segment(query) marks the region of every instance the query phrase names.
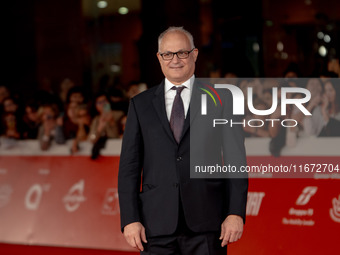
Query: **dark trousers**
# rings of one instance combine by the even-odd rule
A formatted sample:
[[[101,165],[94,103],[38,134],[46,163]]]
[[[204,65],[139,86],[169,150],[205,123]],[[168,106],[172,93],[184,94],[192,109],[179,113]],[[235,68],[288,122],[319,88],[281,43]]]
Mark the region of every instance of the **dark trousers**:
[[[177,229],[175,233],[171,235],[163,236],[151,237],[147,238],[148,243],[143,243],[144,251],[139,254],[143,255],[227,255],[227,247],[221,247],[221,240],[219,240],[220,232],[215,232],[195,233],[190,230],[186,225],[183,211],[180,205],[179,221]]]

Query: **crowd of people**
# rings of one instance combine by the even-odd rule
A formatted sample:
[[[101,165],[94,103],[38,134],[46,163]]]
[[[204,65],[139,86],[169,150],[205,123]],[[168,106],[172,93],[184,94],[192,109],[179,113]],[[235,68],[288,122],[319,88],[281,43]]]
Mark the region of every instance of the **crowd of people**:
[[[92,157],[96,158],[99,154],[100,149],[104,147],[107,139],[114,138],[121,138],[123,134],[129,102],[129,99],[145,89],[145,85],[137,82],[132,82],[125,91],[114,89],[99,92],[91,99],[81,86],[75,86],[71,80],[65,79],[61,85],[61,91],[59,95],[45,91],[39,91],[31,98],[25,99],[16,94],[12,93],[8,87],[4,86],[0,86],[0,111],[1,117],[0,134],[1,136],[0,147],[8,149],[16,145],[15,141],[25,139],[38,139],[41,150],[48,150],[54,143],[59,144],[63,144],[68,140],[72,140],[70,151],[73,154],[79,151],[79,143],[83,141],[89,141],[93,144]]]
[[[0,133],[1,137],[0,146],[4,148],[9,148],[14,145],[17,139],[38,139],[42,150],[48,150],[53,143],[63,144],[68,140],[72,140],[70,151],[73,155],[79,151],[79,143],[83,141],[89,141],[93,144],[92,157],[95,158],[99,155],[100,149],[104,147],[107,139],[114,138],[121,138],[123,134],[125,125],[129,102],[132,97],[146,89],[146,85],[142,83],[132,82],[125,91],[114,88],[110,89],[106,92],[102,91],[90,98],[80,86],[75,86],[71,80],[66,79],[61,83],[59,95],[44,91],[40,91],[33,97],[24,101],[17,94],[12,94],[9,88],[5,86],[0,86],[0,108],[1,120]],[[245,120],[253,119],[252,126],[244,125],[245,137],[271,137],[270,150],[273,155],[279,155],[282,148],[287,145],[294,145],[298,137],[318,136],[340,136],[340,82],[334,64],[329,66],[329,71],[316,78],[298,79],[299,73],[295,68],[288,68],[284,74],[285,79],[240,79],[233,73],[224,73],[224,77],[242,89],[243,93],[247,95],[248,87],[252,87],[253,94],[252,96],[254,109],[261,110],[271,109],[273,102],[272,87],[278,87],[278,94],[280,98],[280,87],[306,87],[311,93],[311,99],[305,105],[306,109],[313,114],[306,117],[295,105],[287,105],[286,116],[281,115],[280,100],[278,106],[273,114],[266,116],[256,116],[246,108]],[[299,125],[295,127],[284,128],[279,121],[273,122],[264,121],[268,119],[282,119],[295,119]],[[292,93],[288,95],[292,98],[302,96]]]
[[[273,103],[273,89],[275,86],[278,90],[277,95],[278,97],[276,110],[272,114],[265,116],[259,116],[252,113],[246,108],[245,120],[257,120],[252,122],[251,126],[246,124],[244,128],[246,137],[269,137],[271,140],[269,147],[271,153],[275,156],[279,156],[283,147],[288,146],[292,147],[296,146],[297,140],[302,137],[331,137],[340,136],[340,82],[339,75],[340,71],[339,58],[335,62],[333,58],[328,64],[328,70],[317,77],[309,78],[300,78],[296,66],[288,67],[282,78],[278,79],[239,79],[238,85],[246,96],[248,91],[248,87],[252,87],[253,95],[252,94],[254,108],[258,110],[266,110],[271,108]],[[311,93],[311,99],[303,105],[311,115],[305,115],[295,104],[287,104],[285,109],[286,115],[282,114],[280,98],[281,94],[281,87],[295,87],[306,88]],[[297,99],[303,96],[301,93],[287,93],[287,99]],[[291,120],[296,121],[288,127],[281,124],[284,119]],[[235,79],[233,75],[227,74],[225,76]]]
[[[252,128],[257,124],[245,127],[246,136],[261,137],[275,137],[279,130],[279,125],[275,125],[277,122],[270,123],[265,119],[291,119],[296,120],[297,125],[295,129],[299,137],[318,136],[340,136],[340,130],[338,124],[340,120],[340,83],[338,79],[330,78],[310,78],[308,79],[300,79],[296,80],[292,79],[274,79],[263,81],[256,79],[248,81],[246,80],[242,81],[241,86],[245,94],[248,87],[253,87],[253,104],[255,109],[260,110],[266,110],[271,108],[273,103],[272,88],[265,88],[269,84],[276,84],[278,90],[277,94],[278,98],[278,105],[276,109],[272,114],[264,116],[260,116],[253,114],[248,110],[246,114],[246,119],[256,119],[267,125],[262,125],[256,129]],[[280,100],[281,93],[280,89],[282,82],[285,87],[303,87],[310,91],[311,98],[304,106],[312,115],[305,115],[295,104],[286,104],[286,116],[282,115]],[[287,93],[288,99],[299,98],[303,95],[299,93]]]
[[[283,79],[262,79],[243,80],[240,85],[245,95],[248,87],[253,87],[253,107],[257,110],[267,110],[273,108],[273,87],[277,87],[277,106],[275,111],[268,115],[257,115],[251,112],[246,108],[245,122],[244,129],[246,137],[266,137],[271,138],[270,146],[270,150],[273,155],[279,156],[282,148],[286,146],[295,147],[299,138],[314,137],[329,137],[340,136],[340,81],[338,78],[325,77],[321,78],[311,78],[297,79],[293,78]],[[307,115],[294,104],[286,104],[286,109],[282,112],[281,105],[281,87],[300,87],[305,88],[311,93],[311,99],[302,106],[312,115]],[[300,99],[305,96],[301,93],[286,93],[287,99]]]

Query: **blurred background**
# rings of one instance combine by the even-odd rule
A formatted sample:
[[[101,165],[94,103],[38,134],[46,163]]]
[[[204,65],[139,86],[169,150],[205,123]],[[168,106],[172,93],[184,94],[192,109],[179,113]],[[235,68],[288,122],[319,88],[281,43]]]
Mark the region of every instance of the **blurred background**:
[[[247,112],[245,118],[258,120],[256,128],[245,128],[248,165],[272,164],[285,165],[292,163],[298,166],[322,164],[331,167],[325,175],[313,176],[309,179],[277,179],[266,176],[252,179],[248,196],[246,232],[240,243],[229,247],[236,254],[336,254],[338,239],[338,225],[340,221],[339,164],[339,143],[340,131],[340,84],[339,79],[340,1],[332,0],[162,0],[64,0],[54,1],[32,0],[1,1],[0,30],[1,34],[0,93],[0,254],[128,254],[108,250],[131,251],[120,232],[117,180],[120,149],[130,99],[141,91],[159,84],[163,77],[156,55],[158,35],[170,26],[182,26],[193,34],[199,53],[196,69],[196,77],[254,77],[238,81],[239,87],[245,91],[250,87],[254,88],[254,107],[261,110],[269,109],[272,104],[272,88],[281,84],[273,79],[258,79],[258,77],[285,77],[282,84],[292,87],[299,86],[309,89],[313,98],[306,104],[313,117],[306,117],[296,108],[288,106],[287,117],[298,120],[298,128],[284,128],[280,126],[258,125],[267,118],[278,119],[277,111],[269,116],[255,116]],[[59,246],[90,248],[85,250],[54,248]],[[290,98],[302,96],[291,93]]]
[[[133,81],[144,82],[150,87],[159,83],[163,77],[156,57],[158,35],[169,26],[183,26],[194,35],[196,46],[200,52],[196,77],[222,76],[230,71],[240,77],[282,77],[289,66],[294,67],[302,77],[318,76],[327,70],[327,64],[330,59],[337,58],[339,41],[340,2],[335,0],[294,0],[276,1],[272,0],[232,1],[210,0],[167,0],[161,1],[139,0],[64,0],[54,1],[32,0],[15,0],[2,2],[1,27],[1,69],[0,83],[21,94],[30,95],[36,90],[41,89],[59,93],[61,83],[66,77],[89,92],[96,92],[110,87],[125,88]]]

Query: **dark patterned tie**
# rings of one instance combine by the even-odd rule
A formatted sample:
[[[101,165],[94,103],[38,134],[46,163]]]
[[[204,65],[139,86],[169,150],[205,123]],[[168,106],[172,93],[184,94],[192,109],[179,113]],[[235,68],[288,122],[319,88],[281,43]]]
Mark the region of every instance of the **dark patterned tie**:
[[[173,102],[173,104],[170,119],[170,126],[174,136],[175,140],[179,143],[181,136],[184,124],[185,117],[184,108],[183,102],[180,94],[185,87],[184,86],[180,87],[174,86],[171,88],[177,92]]]

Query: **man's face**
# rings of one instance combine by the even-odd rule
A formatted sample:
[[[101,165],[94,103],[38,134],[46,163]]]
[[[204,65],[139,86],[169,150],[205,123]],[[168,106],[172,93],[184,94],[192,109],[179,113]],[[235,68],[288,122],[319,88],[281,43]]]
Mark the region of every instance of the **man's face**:
[[[189,57],[185,59],[179,59],[175,54],[172,60],[163,60],[159,53],[156,54],[160,63],[162,71],[165,77],[171,82],[176,85],[180,85],[187,80],[194,74],[195,68],[195,64],[198,54],[198,50],[194,49],[189,55]],[[160,53],[174,52],[183,51],[188,51],[192,50],[189,40],[186,35],[180,32],[168,32],[163,38],[161,42],[160,49]]]

